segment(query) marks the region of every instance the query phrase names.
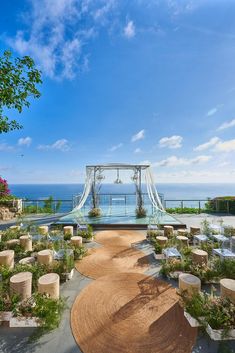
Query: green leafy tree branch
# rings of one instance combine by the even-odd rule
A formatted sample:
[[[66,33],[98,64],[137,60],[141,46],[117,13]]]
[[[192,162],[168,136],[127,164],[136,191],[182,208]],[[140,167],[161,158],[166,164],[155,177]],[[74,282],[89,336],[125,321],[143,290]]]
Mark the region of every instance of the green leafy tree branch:
[[[4,113],[4,108],[11,109],[16,109],[20,114],[22,111],[24,106],[28,107],[30,106],[29,97],[38,98],[42,96],[35,85],[42,83],[41,76],[41,72],[35,68],[35,64],[32,58],[25,56],[21,58],[12,58],[12,53],[9,51],[5,51],[1,57],[0,55],[0,133],[6,133],[10,131],[23,128],[16,120],[10,120]]]

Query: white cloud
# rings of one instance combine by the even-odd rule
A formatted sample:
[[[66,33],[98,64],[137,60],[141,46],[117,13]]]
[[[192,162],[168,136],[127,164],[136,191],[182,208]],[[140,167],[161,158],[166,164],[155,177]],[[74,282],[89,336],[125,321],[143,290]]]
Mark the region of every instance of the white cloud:
[[[145,135],[145,130],[143,129],[144,130],[140,130],[139,132],[132,136],[132,137],[131,141],[134,142],[139,140],[144,139]]]
[[[58,150],[63,152],[67,152],[67,151],[71,150],[71,148],[69,144],[68,140],[64,139],[59,139],[61,140],[58,140],[52,144],[50,145],[39,145],[38,148],[40,150]]]
[[[0,152],[11,152],[15,150],[14,147],[4,142],[2,143],[0,143]]]
[[[218,108],[213,108],[209,110],[206,115],[209,116],[213,116],[215,113],[216,115],[217,109]]]
[[[161,148],[166,147],[170,148],[171,149],[176,149],[182,147],[182,142],[183,138],[182,137],[177,135],[174,135],[170,137],[165,137],[160,139],[159,141],[159,145]]]
[[[131,21],[128,21],[128,22],[124,28],[124,36],[129,39],[133,38],[135,36],[136,32],[135,26],[133,21],[129,20]]]
[[[207,142],[203,144],[199,145],[194,148],[194,151],[201,151],[206,150],[214,146],[221,141],[220,140],[218,137],[214,137],[212,138]]]
[[[192,159],[183,158],[179,158],[175,156],[168,157],[168,158],[159,162],[154,163],[153,166],[168,167],[176,167],[186,165],[192,165],[204,163],[208,162],[211,158],[211,156],[207,156],[203,155]]]
[[[88,58],[86,54],[83,54],[83,48],[90,38],[94,38],[104,24],[108,24],[108,19],[117,2],[113,0],[107,0],[105,2],[94,2],[87,0],[61,0],[57,1],[49,0],[40,0],[42,1],[29,0],[30,6],[29,11],[23,14],[24,24],[25,30],[18,30],[15,36],[7,38],[7,44],[21,55],[30,55],[36,62],[44,73],[51,78],[58,79],[73,79],[78,72],[86,68]]]
[[[137,148],[134,150],[134,154],[135,152],[137,154],[142,152],[143,151],[139,148]]]
[[[119,143],[119,144],[113,146],[108,150],[111,152],[117,151],[116,150],[121,148],[123,145],[123,143]]]
[[[28,137],[24,137],[26,138],[20,138],[18,141],[18,145],[21,146],[25,146],[29,147],[30,146],[32,142],[32,138]]]
[[[222,125],[221,124],[217,130],[222,130],[233,127],[235,126],[235,119],[232,120],[228,122],[224,122]]]
[[[215,147],[214,151],[219,152],[230,152],[235,151],[235,139],[230,139],[232,140],[222,141],[218,142]]]

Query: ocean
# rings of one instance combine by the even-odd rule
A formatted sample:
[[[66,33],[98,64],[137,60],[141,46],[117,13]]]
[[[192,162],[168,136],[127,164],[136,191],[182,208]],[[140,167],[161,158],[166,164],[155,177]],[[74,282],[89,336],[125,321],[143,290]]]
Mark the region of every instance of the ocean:
[[[178,200],[191,200],[183,202],[183,207],[190,207],[199,208],[199,202],[194,200],[206,200],[218,196],[235,195],[235,184],[185,184],[159,184],[157,188],[159,193],[163,195],[164,202],[163,204],[165,208],[182,207],[182,203]],[[26,201],[23,205],[33,205],[43,206],[43,200],[51,195],[54,200],[68,200],[61,203],[60,212],[70,212],[73,208],[73,197],[82,193],[84,185],[82,184],[15,184],[10,186],[11,193],[20,198],[28,200],[41,200],[41,202],[34,202]],[[103,194],[117,194],[121,195],[126,194],[134,194],[127,197],[126,201],[129,206],[134,206],[136,202],[134,184],[124,184],[120,185],[112,184],[103,184],[100,193]],[[116,204],[118,199],[115,197],[101,196],[100,201],[100,208],[102,205],[107,207]],[[150,201],[146,195],[144,199],[145,205],[150,205]],[[91,208],[91,199],[89,198],[86,203],[86,207]],[[204,207],[205,201],[200,202],[200,208]],[[147,192],[144,184],[143,186],[143,192]]]
[[[157,185],[158,192],[164,194],[164,199],[171,200],[203,200],[219,196],[235,195],[235,184],[215,184],[211,183],[205,184],[188,184],[190,183],[164,184],[162,183]],[[12,184],[10,187],[11,193],[21,198],[25,198],[33,200],[43,199],[51,195],[54,199],[61,200],[71,200],[73,196],[81,193],[83,189],[83,184]],[[130,184],[117,185],[115,184],[103,184],[100,193],[115,193],[119,194],[130,193],[134,193],[134,186]],[[144,186],[143,189],[145,191]]]

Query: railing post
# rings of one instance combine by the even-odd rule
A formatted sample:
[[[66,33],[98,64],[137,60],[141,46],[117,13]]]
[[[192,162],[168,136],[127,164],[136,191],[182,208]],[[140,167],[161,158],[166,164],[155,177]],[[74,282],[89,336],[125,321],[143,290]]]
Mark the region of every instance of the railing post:
[[[227,200],[227,212],[229,215],[230,211],[230,202],[231,201]]]
[[[201,212],[201,202],[199,200],[199,215]]]
[[[183,200],[181,200],[181,211],[183,211],[184,203],[183,205]]]
[[[36,211],[38,214],[38,210],[39,206],[38,205],[38,201],[36,201]]]

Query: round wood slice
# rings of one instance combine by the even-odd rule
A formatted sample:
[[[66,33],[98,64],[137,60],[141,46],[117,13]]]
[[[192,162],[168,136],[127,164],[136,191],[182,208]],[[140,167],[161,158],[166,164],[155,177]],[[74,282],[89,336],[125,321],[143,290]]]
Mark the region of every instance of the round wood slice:
[[[60,287],[59,289],[60,278],[58,274],[54,273],[50,273],[40,277],[38,281],[38,292],[44,294],[44,293],[49,295],[50,297],[54,299],[58,299],[60,294]]]
[[[10,278],[10,293],[13,294],[18,294],[21,298],[22,300],[28,298],[30,298],[32,293],[32,273],[30,272],[21,272],[14,275]]]
[[[220,289],[221,295],[222,297],[226,297],[232,301],[235,305],[235,280],[231,279],[223,278],[225,279],[220,280]]]
[[[14,268],[14,250],[5,250],[0,252],[0,265],[3,265],[9,267],[10,269]]]

